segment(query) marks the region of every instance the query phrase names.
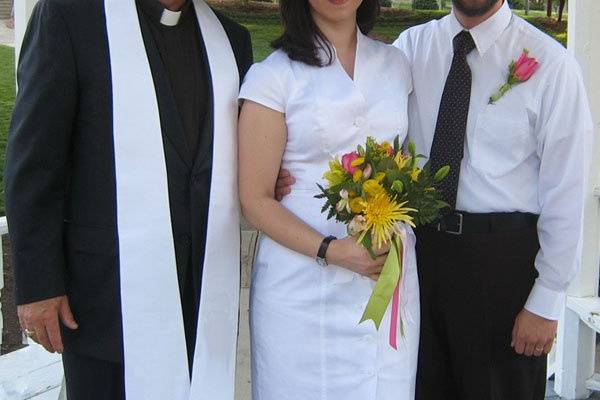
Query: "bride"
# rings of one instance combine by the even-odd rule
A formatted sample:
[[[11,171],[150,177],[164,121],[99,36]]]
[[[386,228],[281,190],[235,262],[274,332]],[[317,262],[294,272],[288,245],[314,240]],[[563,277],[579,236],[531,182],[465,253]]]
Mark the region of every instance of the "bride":
[[[243,211],[247,219],[264,233],[260,243],[253,273],[251,297],[252,376],[253,400],[408,400],[414,398],[419,332],[419,294],[414,252],[414,235],[409,235],[409,248],[401,294],[404,336],[397,351],[388,344],[390,319],[389,310],[378,332],[371,322],[358,324],[384,262],[387,249],[382,249],[375,260],[347,234],[344,225],[329,220],[321,213],[322,201],[314,198],[332,156],[352,151],[369,136],[392,142],[397,135],[404,140],[407,134],[407,100],[412,88],[409,66],[399,50],[367,37],[379,12],[379,0],[280,0],[285,33],[273,43],[276,51],[266,60],[251,67],[241,90],[240,99],[244,100],[239,129],[239,184]],[[273,192],[280,168],[288,169],[297,180],[290,194],[279,204]]]

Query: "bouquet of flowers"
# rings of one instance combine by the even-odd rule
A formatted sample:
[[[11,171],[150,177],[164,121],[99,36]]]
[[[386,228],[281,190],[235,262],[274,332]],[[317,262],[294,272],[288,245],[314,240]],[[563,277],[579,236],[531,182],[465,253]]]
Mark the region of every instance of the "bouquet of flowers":
[[[390,251],[360,323],[369,320],[373,321],[378,329],[389,304],[392,300],[392,321],[390,329],[390,345],[396,349],[399,307],[399,293],[403,272],[403,257],[404,251],[403,240],[406,234],[406,224],[414,227],[435,222],[439,216],[440,210],[448,205],[441,200],[436,187],[449,173],[449,167],[444,167],[432,174],[428,163],[422,169],[418,165],[423,156],[416,153],[414,144],[410,142],[407,147],[408,151],[402,152],[398,136],[392,145],[388,142],[378,143],[374,138],[368,137],[365,146],[358,146],[357,150],[331,160],[323,178],[328,182],[327,188],[319,185],[321,193],[315,197],[326,201],[321,211],[347,226],[348,234],[357,238],[358,242],[375,258],[375,250],[390,244]],[[400,329],[403,335],[402,321],[400,321]]]

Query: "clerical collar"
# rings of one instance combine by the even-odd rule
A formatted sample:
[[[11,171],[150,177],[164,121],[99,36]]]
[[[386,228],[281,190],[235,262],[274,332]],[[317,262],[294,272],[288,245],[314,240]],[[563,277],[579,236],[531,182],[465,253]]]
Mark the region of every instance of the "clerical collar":
[[[173,11],[169,10],[158,0],[138,0],[138,3],[145,13],[156,22],[169,27],[177,26],[183,13],[187,12],[190,6],[191,2],[188,0],[184,5],[180,11]]]

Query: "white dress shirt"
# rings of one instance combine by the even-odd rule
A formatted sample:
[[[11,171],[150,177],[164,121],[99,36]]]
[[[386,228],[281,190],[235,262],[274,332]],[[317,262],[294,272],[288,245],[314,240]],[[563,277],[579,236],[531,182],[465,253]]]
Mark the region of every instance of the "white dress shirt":
[[[553,320],[559,319],[565,299],[565,293],[579,266],[586,178],[590,164],[593,127],[585,90],[577,63],[559,43],[511,12],[506,1],[501,9],[483,23],[470,30],[477,47],[468,57],[473,79],[471,98],[457,202],[457,210],[475,213],[504,212],[524,212],[540,214],[538,229],[541,248],[535,263],[539,276],[524,308],[538,315]],[[440,101],[453,56],[453,38],[464,29],[453,13],[448,16],[405,31],[394,44],[406,54],[412,67],[414,92],[409,102],[410,127],[409,134],[421,153],[428,155],[432,145]],[[517,59],[525,48],[542,64],[530,80],[515,87],[494,104],[488,104],[490,98],[506,81],[510,62]]]

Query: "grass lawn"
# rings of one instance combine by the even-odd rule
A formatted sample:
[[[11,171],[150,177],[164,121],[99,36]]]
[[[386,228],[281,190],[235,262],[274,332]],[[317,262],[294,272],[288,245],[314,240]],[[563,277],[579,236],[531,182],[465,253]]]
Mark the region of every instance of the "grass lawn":
[[[0,46],[0,186],[0,215],[4,215],[4,188],[3,175],[7,133],[10,121],[10,117],[14,103],[15,94],[14,69],[14,53],[13,49],[5,46]]]
[[[281,33],[279,15],[276,8],[267,6],[232,7],[226,6],[216,6],[247,27],[250,31],[253,41],[255,60],[260,62],[271,53],[270,42]],[[6,140],[10,117],[14,102],[14,57],[12,48],[0,46],[0,215],[4,215],[3,175]],[[405,9],[396,10],[383,12],[379,22],[374,31],[374,35],[383,40],[391,42],[404,30],[411,26],[426,22],[434,18],[442,18],[448,11],[421,11],[417,12]],[[566,22],[559,24],[536,13],[527,17],[529,21],[556,38],[566,45]]]
[[[247,27],[250,31],[253,40],[255,60],[259,62],[271,53],[270,42],[281,33],[280,19],[277,8],[270,6],[258,5],[243,6],[223,4],[215,7]],[[396,39],[402,31],[412,26],[427,22],[432,19],[439,19],[446,15],[449,11],[414,11],[410,9],[401,8],[391,10],[387,8],[381,15],[373,33],[379,39],[390,42]],[[565,14],[565,20],[559,24],[553,19],[547,19],[544,12],[531,12],[529,16],[525,16],[523,12],[517,10],[518,14],[565,45],[567,38],[566,33],[567,23]]]

